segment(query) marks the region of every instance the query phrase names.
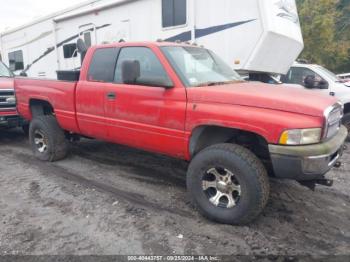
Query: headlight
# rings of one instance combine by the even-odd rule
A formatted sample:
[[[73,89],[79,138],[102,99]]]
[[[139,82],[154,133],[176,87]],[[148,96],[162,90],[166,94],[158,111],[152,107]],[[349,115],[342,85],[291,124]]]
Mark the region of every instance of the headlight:
[[[279,143],[283,145],[300,145],[315,144],[320,142],[321,141],[322,129],[320,128],[312,128],[310,129],[299,129],[287,130],[283,132],[280,138]]]
[[[324,137],[322,138],[327,139],[333,137],[339,130],[341,125],[343,114],[344,109],[343,105],[339,102],[338,103],[326,109],[325,114],[324,112],[325,118],[325,130]]]

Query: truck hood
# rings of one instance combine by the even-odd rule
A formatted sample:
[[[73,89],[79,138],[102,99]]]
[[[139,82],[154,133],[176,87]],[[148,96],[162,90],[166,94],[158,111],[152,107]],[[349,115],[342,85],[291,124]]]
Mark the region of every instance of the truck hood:
[[[220,103],[247,106],[296,113],[301,114],[322,117],[326,108],[333,105],[337,102],[336,98],[322,94],[320,94],[307,90],[302,90],[281,85],[277,86],[261,83],[243,82],[224,85],[188,88],[187,90],[189,102],[198,103]]]
[[[0,89],[14,89],[14,80],[13,78],[1,77],[0,78]]]

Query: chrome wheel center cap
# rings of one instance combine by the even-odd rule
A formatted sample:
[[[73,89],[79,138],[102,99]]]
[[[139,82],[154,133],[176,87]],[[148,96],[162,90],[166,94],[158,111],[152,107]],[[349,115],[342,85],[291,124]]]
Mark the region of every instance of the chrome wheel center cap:
[[[214,206],[218,207],[227,208],[231,208],[235,207],[240,200],[241,192],[241,187],[238,181],[235,177],[233,173],[226,169],[222,168],[211,168],[203,175],[202,182],[202,186],[203,190],[208,198],[209,202],[211,202]]]
[[[229,191],[229,184],[223,181],[218,181],[217,184],[217,188],[220,192],[224,193],[228,193]]]

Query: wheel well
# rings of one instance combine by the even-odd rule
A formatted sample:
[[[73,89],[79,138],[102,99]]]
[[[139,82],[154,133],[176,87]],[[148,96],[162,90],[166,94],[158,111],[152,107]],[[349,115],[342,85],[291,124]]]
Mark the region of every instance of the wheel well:
[[[344,114],[350,113],[350,103],[348,103],[344,105]]]
[[[216,126],[202,126],[195,129],[192,135],[190,142],[190,153],[192,158],[198,153],[204,149],[215,144],[224,143],[234,143],[243,146],[251,151],[260,159],[265,163],[270,162],[270,157],[267,140],[261,136],[255,133],[242,130],[222,127]]]
[[[44,100],[35,99],[31,99],[29,104],[32,115],[32,117],[40,115],[54,115],[54,110],[51,104],[48,102]]]

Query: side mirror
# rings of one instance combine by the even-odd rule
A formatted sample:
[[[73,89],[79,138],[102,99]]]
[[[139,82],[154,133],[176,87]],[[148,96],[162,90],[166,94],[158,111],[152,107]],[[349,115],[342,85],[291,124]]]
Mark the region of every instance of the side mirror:
[[[329,87],[329,83],[327,81],[323,80],[322,80],[318,83],[317,88],[322,89],[328,89]]]
[[[137,79],[140,77],[140,62],[136,60],[127,60],[122,62],[122,82],[126,84],[135,84]]]
[[[28,76],[26,72],[22,71],[19,75],[19,76],[24,77],[28,77]]]
[[[88,49],[85,43],[82,39],[79,38],[77,41],[77,47],[78,53],[80,53],[81,57],[81,61],[82,63],[84,59],[87,51]]]
[[[304,86],[307,88],[311,89],[315,88],[316,83],[315,80],[315,76],[309,75],[304,79]]]

